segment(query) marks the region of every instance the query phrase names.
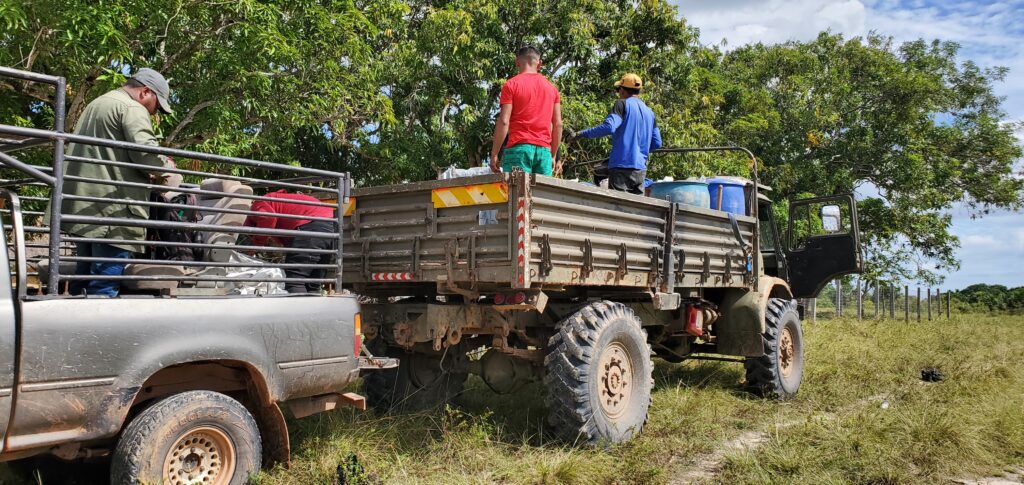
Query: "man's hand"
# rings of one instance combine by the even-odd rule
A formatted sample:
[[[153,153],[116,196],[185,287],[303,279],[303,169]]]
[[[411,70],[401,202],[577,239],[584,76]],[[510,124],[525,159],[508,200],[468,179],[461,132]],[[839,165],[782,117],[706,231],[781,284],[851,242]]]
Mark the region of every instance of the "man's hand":
[[[561,159],[557,159],[554,163],[554,167],[553,174],[556,177],[560,177],[562,176],[563,168],[563,163]]]
[[[565,129],[566,138],[566,142],[569,143],[575,141],[579,139],[579,132],[576,131],[570,128]]]
[[[501,173],[501,166],[500,168],[498,153],[496,152],[492,152],[490,157],[489,166],[493,173]]]
[[[165,173],[161,174],[155,173],[150,173],[149,178],[150,182],[154,184],[165,185],[170,174]]]

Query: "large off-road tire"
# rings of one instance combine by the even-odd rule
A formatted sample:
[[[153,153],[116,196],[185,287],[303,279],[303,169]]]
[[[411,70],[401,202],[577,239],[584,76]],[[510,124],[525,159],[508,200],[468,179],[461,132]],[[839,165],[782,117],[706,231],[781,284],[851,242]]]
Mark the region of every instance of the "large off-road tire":
[[[796,302],[792,300],[773,298],[768,301],[766,312],[765,331],[763,335],[764,347],[764,356],[746,359],[745,363],[747,387],[758,395],[780,399],[789,399],[797,393],[800,386],[804,367],[802,329]]]
[[[452,371],[450,363],[454,360],[450,354],[442,361],[441,357],[401,351],[393,348],[387,351],[387,356],[399,358],[399,367],[394,369],[368,372],[363,378],[365,394],[370,405],[379,413],[390,412],[415,412],[436,409],[448,403],[462,393],[468,373]]]
[[[568,442],[583,441],[589,443],[616,443],[628,440],[641,431],[646,421],[653,387],[651,349],[647,341],[647,336],[634,312],[622,304],[602,301],[584,307],[559,323],[558,331],[549,341],[549,352],[545,359],[545,398],[549,414],[549,422],[557,435]]]
[[[110,476],[111,484],[165,484],[242,485],[248,482],[249,477],[259,471],[262,451],[260,433],[255,420],[243,405],[226,395],[209,391],[190,391],[168,397],[147,409],[134,418],[124,430],[113,455]]]

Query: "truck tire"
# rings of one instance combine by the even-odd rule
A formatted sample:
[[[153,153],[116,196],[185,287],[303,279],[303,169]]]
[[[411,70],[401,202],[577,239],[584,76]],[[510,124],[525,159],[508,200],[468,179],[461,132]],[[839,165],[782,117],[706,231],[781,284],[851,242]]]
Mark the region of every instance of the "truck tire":
[[[793,397],[799,389],[804,366],[801,322],[795,301],[776,298],[771,298],[766,307],[765,331],[763,335],[764,356],[746,359],[745,364],[747,386],[755,393],[764,397],[771,397],[783,400]]]
[[[391,348],[386,355],[400,359],[398,369],[370,372],[364,376],[364,392],[370,405],[379,413],[394,412],[416,412],[430,410],[443,406],[462,393],[468,373],[452,371],[450,367],[451,357],[442,360],[440,356],[405,352]]]
[[[548,420],[555,434],[568,442],[615,443],[625,441],[639,433],[646,422],[653,386],[651,349],[639,319],[632,310],[619,303],[600,301],[582,308],[559,323],[558,330],[548,343],[549,352],[545,359],[545,399],[549,414]]]
[[[243,405],[226,395],[209,391],[188,391],[165,398],[141,413],[124,429],[113,455],[110,476],[111,483],[118,484],[163,483],[170,485],[190,483],[201,483],[205,485],[244,485],[260,468],[262,455],[260,432],[254,419]]]

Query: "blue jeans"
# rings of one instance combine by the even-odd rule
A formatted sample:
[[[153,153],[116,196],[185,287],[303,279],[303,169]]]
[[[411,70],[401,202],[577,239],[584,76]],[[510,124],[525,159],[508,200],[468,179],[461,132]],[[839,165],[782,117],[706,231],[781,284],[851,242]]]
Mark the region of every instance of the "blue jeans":
[[[73,280],[70,286],[70,290],[73,295],[80,295],[84,292],[89,295],[99,295],[111,297],[118,296],[120,288],[120,281],[99,279],[97,280]],[[77,255],[83,257],[96,257],[114,259],[131,259],[130,251],[106,244],[92,243],[77,243]],[[91,275],[118,276],[122,275],[128,261],[124,263],[92,262],[78,262],[76,266],[76,275]]]

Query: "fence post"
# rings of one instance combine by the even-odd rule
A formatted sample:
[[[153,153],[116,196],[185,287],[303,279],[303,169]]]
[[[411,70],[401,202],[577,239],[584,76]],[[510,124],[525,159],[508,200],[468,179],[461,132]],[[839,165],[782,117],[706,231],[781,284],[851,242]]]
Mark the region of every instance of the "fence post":
[[[816,322],[817,308],[816,310],[817,297],[816,297],[811,301],[812,311],[812,322]]]
[[[862,320],[863,316],[863,305],[862,284],[862,280],[858,277],[857,292],[857,319],[858,321]]]
[[[904,285],[904,304],[905,322],[909,322],[909,312],[910,308],[909,295],[909,285]]]
[[[950,320],[951,299],[951,294],[948,290],[946,296],[946,318]]]
[[[921,291],[920,287],[917,287],[917,296],[916,307],[917,321],[920,322],[921,320]]]
[[[928,321],[932,321],[932,301],[931,290],[929,287],[927,290],[927,306],[928,308],[927,313],[928,317]]]
[[[895,319],[895,315],[896,293],[896,287],[890,287],[890,300],[889,304],[890,310],[890,319]]]
[[[836,279],[836,287],[835,310],[835,316],[838,318],[842,317],[843,304],[842,293],[842,284],[841,279]]]
[[[875,286],[874,303],[873,318],[878,320],[879,314],[880,296],[881,290],[881,286],[880,282],[876,282]]]

